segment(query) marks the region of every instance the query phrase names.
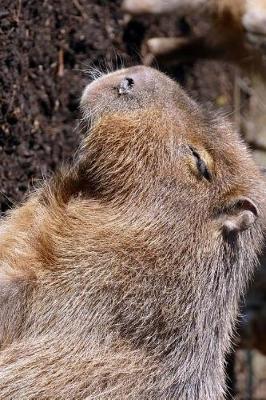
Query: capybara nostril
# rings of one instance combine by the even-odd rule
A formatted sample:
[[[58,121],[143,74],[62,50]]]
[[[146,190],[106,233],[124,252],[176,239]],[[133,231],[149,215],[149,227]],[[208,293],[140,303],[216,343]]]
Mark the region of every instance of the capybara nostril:
[[[121,81],[117,87],[118,93],[120,95],[128,94],[130,92],[134,85],[134,80],[131,78],[126,77]]]

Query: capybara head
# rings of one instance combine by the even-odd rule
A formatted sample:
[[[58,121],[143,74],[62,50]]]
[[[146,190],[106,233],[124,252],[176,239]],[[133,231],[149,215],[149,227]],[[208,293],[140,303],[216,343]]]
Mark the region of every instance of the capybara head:
[[[102,77],[87,86],[83,94],[81,104],[85,120],[91,121],[91,131],[85,140],[83,152],[91,168],[90,177],[94,183],[95,192],[104,199],[108,199],[125,205],[124,201],[132,201],[132,208],[137,207],[144,213],[156,214],[160,212],[165,220],[174,226],[178,234],[176,240],[196,240],[198,234],[206,249],[210,240],[212,244],[221,244],[225,237],[230,236],[250,238],[258,216],[261,212],[261,179],[257,168],[239,137],[222,118],[213,118],[186,95],[179,85],[160,72],[147,67],[139,66],[120,70]]]

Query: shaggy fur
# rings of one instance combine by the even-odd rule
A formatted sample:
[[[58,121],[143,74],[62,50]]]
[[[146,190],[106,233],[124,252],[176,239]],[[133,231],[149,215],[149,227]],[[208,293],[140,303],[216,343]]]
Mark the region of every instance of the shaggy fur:
[[[91,127],[73,164],[59,173],[35,193],[20,207],[10,212],[0,225],[0,398],[7,400],[59,399],[144,400],[152,399],[213,400],[222,399],[224,390],[224,357],[229,347],[239,299],[253,270],[262,237],[263,192],[260,173],[240,140],[226,123],[212,120],[189,99],[175,83],[157,71],[141,66],[108,75],[93,83],[85,90],[82,101],[85,121],[89,119]],[[128,94],[119,95],[115,88],[128,75],[136,82]],[[208,169],[209,175],[201,175],[195,150]],[[247,219],[258,212],[259,216],[253,224]],[[247,225],[236,225],[240,220]],[[236,229],[227,229],[234,223]]]

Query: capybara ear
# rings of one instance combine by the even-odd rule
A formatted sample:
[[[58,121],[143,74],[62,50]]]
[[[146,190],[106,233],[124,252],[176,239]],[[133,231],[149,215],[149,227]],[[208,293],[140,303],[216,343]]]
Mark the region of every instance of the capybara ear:
[[[233,202],[231,204],[227,209],[223,219],[223,228],[225,233],[235,233],[243,231],[251,227],[257,218],[258,214],[258,210],[256,205],[250,198],[246,197],[239,197]]]

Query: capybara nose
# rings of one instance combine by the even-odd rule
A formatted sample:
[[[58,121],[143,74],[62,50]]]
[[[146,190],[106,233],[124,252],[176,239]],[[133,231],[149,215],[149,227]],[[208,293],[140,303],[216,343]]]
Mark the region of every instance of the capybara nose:
[[[133,79],[129,77],[125,77],[125,78],[121,80],[117,87],[118,93],[120,95],[128,94],[130,92],[134,85],[134,81]]]
[[[154,96],[154,89],[157,81],[160,80],[160,76],[157,71],[145,66],[134,66],[129,68],[119,70],[103,76],[90,83],[83,92],[81,103],[82,107],[86,107],[91,110],[98,105],[102,107],[103,103],[110,108],[110,105],[115,103],[118,106],[122,108],[126,106],[124,100],[126,98],[132,100],[127,102],[127,107],[132,107],[139,106],[139,102],[142,98],[145,103],[148,95]]]

